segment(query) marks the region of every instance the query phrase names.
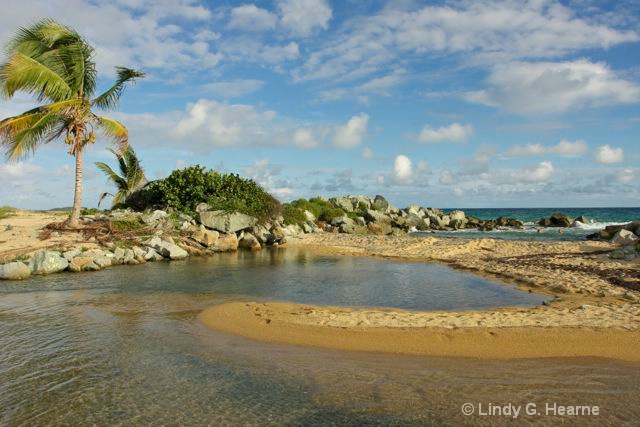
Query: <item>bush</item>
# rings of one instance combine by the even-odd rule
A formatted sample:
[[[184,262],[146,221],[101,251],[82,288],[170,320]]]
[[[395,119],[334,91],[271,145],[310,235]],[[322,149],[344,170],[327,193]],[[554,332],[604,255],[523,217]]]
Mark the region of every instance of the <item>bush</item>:
[[[230,212],[240,212],[263,220],[277,213],[280,206],[278,201],[253,180],[243,178],[235,174],[222,175],[215,171],[208,170],[200,166],[193,166],[173,171],[167,178],[152,182],[141,190],[131,195],[127,200],[126,205],[137,210],[160,207],[165,208],[169,207],[192,216],[196,215],[195,208],[201,203],[206,202],[215,210],[222,210]]]
[[[81,211],[81,215],[85,216],[86,215],[94,215],[98,213],[103,212],[99,209],[95,208],[82,208]]]
[[[335,218],[340,217],[345,215],[345,213],[342,209],[333,207],[329,202],[317,197],[315,197],[308,200],[300,199],[293,202],[291,204],[301,210],[307,210],[314,214],[319,221],[329,222]]]
[[[0,219],[3,219],[16,215],[17,211],[17,209],[12,207],[6,206],[1,206],[0,209]]]
[[[297,207],[292,204],[284,204],[282,211],[282,215],[284,219],[284,223],[287,225],[295,224],[300,226],[306,222],[306,216],[304,215],[304,211]]]

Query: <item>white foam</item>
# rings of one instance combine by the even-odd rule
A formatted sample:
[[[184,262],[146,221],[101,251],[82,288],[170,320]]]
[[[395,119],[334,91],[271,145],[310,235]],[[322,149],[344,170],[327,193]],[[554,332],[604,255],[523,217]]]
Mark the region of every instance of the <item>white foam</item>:
[[[584,223],[576,221],[572,227],[587,230],[598,230],[603,229],[607,226],[614,225],[625,225],[630,222],[596,222]]]

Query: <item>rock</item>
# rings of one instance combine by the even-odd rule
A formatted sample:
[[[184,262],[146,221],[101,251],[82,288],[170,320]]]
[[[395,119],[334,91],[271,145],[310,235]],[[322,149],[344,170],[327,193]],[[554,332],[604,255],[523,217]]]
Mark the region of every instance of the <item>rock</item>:
[[[450,218],[448,215],[444,215],[441,217],[440,226],[443,227],[449,227],[450,223]]]
[[[81,250],[75,249],[74,250],[70,250],[65,252],[62,254],[65,259],[70,262],[73,258],[81,254],[82,252]]]
[[[350,198],[344,197],[333,197],[335,198],[330,198],[329,201],[334,207],[341,209],[346,212],[352,212],[354,211],[353,204]]]
[[[571,227],[572,222],[567,216],[559,212],[552,214],[549,218],[545,219],[541,219],[538,223],[538,225],[546,227]]]
[[[274,240],[274,242],[281,242],[286,238],[285,233],[283,228],[279,226],[274,226],[271,230]]]
[[[112,261],[112,264],[122,264],[124,263],[125,251],[123,248],[117,247],[113,251],[114,257]]]
[[[344,224],[352,226],[355,225],[355,221],[350,218],[347,216],[340,216],[342,217],[337,217],[332,219],[330,222],[331,225],[335,227],[339,227]]]
[[[168,213],[164,211],[160,210],[156,210],[150,213],[143,214],[141,218],[142,222],[148,225],[155,226],[165,221],[168,217]]]
[[[369,209],[364,213],[364,217],[367,222],[382,223],[390,224],[391,220],[388,216],[377,210]]]
[[[311,222],[315,222],[316,220],[316,219],[315,215],[311,212],[307,210],[306,209],[303,213],[305,217],[306,221]]]
[[[236,251],[238,248],[238,241],[237,237],[235,233],[230,233],[226,234],[220,234],[217,240],[216,244],[212,249],[218,252],[223,252]]]
[[[611,240],[612,243],[617,244],[623,246],[632,245],[636,243],[639,239],[633,232],[623,229],[615,234]]]
[[[164,257],[174,260],[184,259],[184,258],[188,257],[188,253],[183,249],[174,243],[160,239],[159,237],[154,237],[145,242],[145,245],[152,248]],[[125,259],[127,258],[125,254]]]
[[[623,250],[619,249],[613,251],[609,254],[609,258],[614,259],[625,259],[626,254],[625,253]]]
[[[424,224],[424,219],[421,217],[416,213],[409,213],[406,218],[404,218],[405,222],[404,227],[399,227],[406,230],[417,229],[419,228],[417,227],[422,227]]]
[[[38,275],[42,274],[43,275],[55,273],[65,270],[68,267],[69,263],[65,258],[61,256],[59,252],[51,251],[41,251],[34,254],[29,264],[32,274]]]
[[[370,233],[375,235],[379,235],[380,236],[385,235],[385,231],[382,227],[381,225],[372,222],[366,225]]]
[[[251,233],[255,236],[261,245],[272,245],[275,241],[275,237],[267,227],[263,225],[257,225],[251,229]]]
[[[147,261],[152,261],[150,262],[156,261],[160,261],[164,259],[164,257],[156,252],[153,248],[147,248],[144,258]]]
[[[205,229],[201,229],[194,232],[191,236],[191,238],[202,245],[206,247],[210,247],[215,246],[219,236],[219,232],[212,230]]]
[[[98,257],[94,257],[92,260],[94,264],[95,264],[102,269],[108,267],[112,265],[112,258],[105,256],[102,256]]]
[[[212,208],[206,203],[201,203],[196,206],[195,210],[197,213],[201,213],[207,211],[208,211]]]
[[[392,227],[391,232],[390,234],[397,237],[406,235],[406,232],[400,228]]]
[[[416,229],[419,231],[426,231],[430,229],[430,222],[429,218],[422,218],[420,223],[416,226]]]
[[[524,224],[522,221],[515,219],[502,216],[498,217],[495,221],[495,225],[503,227],[509,227],[522,228]]]
[[[73,272],[77,272],[91,270],[95,270],[94,266],[99,268],[97,264],[93,263],[93,258],[89,256],[75,256],[71,261],[69,265],[69,270]],[[89,264],[94,264],[90,267]]]
[[[389,204],[387,200],[382,196],[380,195],[376,195],[371,205],[372,209],[380,211],[385,211],[389,208]]]
[[[448,214],[450,220],[466,220],[466,217],[464,212],[460,210],[454,210]]]
[[[144,259],[145,255],[146,255],[146,251],[145,251],[141,248],[137,246],[133,246],[132,249],[135,258],[139,259],[140,258]]]
[[[451,219],[449,223],[449,227],[450,227],[457,230],[458,229],[462,229],[466,227],[467,222],[466,218],[460,219],[455,218],[457,219]]]
[[[299,225],[295,224],[290,224],[283,228],[283,231],[286,238],[295,237],[296,237],[303,233],[303,231]]]
[[[579,224],[576,223],[587,224],[591,221],[585,216],[582,215],[578,217],[573,221],[572,226],[575,227]]]
[[[134,253],[133,250],[129,249],[125,249],[124,251],[124,255],[123,264],[133,265],[137,265],[139,263],[136,258]]]
[[[200,213],[200,221],[205,227],[225,233],[233,233],[251,228],[257,223],[257,219],[247,215],[239,213],[229,213],[222,211],[205,211]]]
[[[359,195],[355,196],[350,196],[350,199],[352,203],[354,210],[360,212],[360,211],[364,211],[371,208],[371,200],[367,197],[362,195]]]
[[[252,250],[252,251],[261,250],[261,244],[255,236],[250,233],[245,232],[242,237],[238,242],[238,246],[242,248]]]
[[[354,221],[350,223],[341,224],[338,228],[338,231],[341,233],[351,234],[355,234],[356,232],[357,227]]]
[[[21,280],[30,277],[31,271],[29,267],[22,262],[18,261],[12,262],[6,264],[0,265],[0,280]]]
[[[361,226],[362,227],[366,226],[366,222],[364,217],[360,216],[358,217],[356,217],[355,220],[354,220],[357,226]]]

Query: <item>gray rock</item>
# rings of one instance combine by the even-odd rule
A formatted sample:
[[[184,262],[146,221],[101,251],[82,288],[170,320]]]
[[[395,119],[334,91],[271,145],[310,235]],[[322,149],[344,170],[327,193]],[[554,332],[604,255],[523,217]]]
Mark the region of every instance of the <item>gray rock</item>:
[[[257,223],[257,219],[247,215],[239,213],[229,213],[222,211],[206,211],[200,213],[200,222],[208,228],[216,230],[223,233],[233,233],[251,228]]]
[[[366,222],[364,217],[360,216],[358,217],[356,217],[355,220],[356,225],[363,227],[366,226]]]
[[[332,219],[330,223],[333,226],[338,227],[345,224],[353,226],[356,223],[352,219],[345,215],[346,216],[337,217]]]
[[[371,200],[367,197],[362,195],[358,195],[356,196],[350,196],[350,199],[352,203],[355,212],[356,211],[363,211],[371,208]]]
[[[609,254],[609,258],[614,259],[625,259],[626,254],[623,250],[619,249],[613,251]]]
[[[303,231],[299,225],[295,224],[290,224],[283,228],[283,230],[285,237],[296,237],[300,235]]]
[[[124,251],[123,264],[135,265],[139,263],[138,262],[135,257],[133,250],[129,249],[125,249]]]
[[[385,211],[389,208],[389,204],[387,200],[382,196],[380,195],[376,195],[371,206],[372,208],[373,209],[381,211]]]
[[[206,203],[201,203],[196,206],[195,210],[197,213],[201,213],[207,211],[208,211],[212,208]]]
[[[302,213],[304,213],[306,221],[311,222],[317,221],[315,215],[311,212],[307,210],[306,210]]]
[[[124,263],[125,251],[123,248],[117,247],[116,249],[115,247],[113,254],[114,254],[114,258],[112,262],[114,264],[122,264]]]
[[[184,259],[184,258],[188,257],[188,253],[177,245],[169,241],[163,240],[158,237],[154,237],[145,242],[145,245],[152,248],[164,257],[174,260]]]
[[[371,209],[370,209],[366,211],[365,210],[364,217],[367,222],[381,223],[390,224],[391,220],[390,217],[379,211]]]
[[[143,258],[145,257],[146,253],[143,249],[137,246],[133,246],[132,248],[133,254],[134,252],[134,257],[138,258],[142,257]]]
[[[100,257],[96,257],[92,258],[92,262],[102,269],[108,267],[112,265],[112,258],[105,256],[98,256]]]
[[[448,214],[450,220],[465,220],[466,218],[465,214],[463,211],[459,210],[454,210]]]
[[[558,212],[553,214],[549,218],[541,219],[538,223],[538,225],[546,227],[570,227],[572,223],[571,219],[565,215]]]
[[[236,251],[238,248],[238,241],[237,237],[235,233],[229,233],[227,234],[220,234],[215,246],[212,249],[217,252],[225,252]]]
[[[615,233],[615,234],[611,240],[612,243],[624,246],[629,245],[636,243],[640,239],[633,232],[623,229]]]
[[[467,220],[466,218],[460,219],[455,218],[457,219],[451,219],[449,222],[449,227],[453,228],[454,229],[460,229],[465,228],[466,224],[467,224]]]
[[[33,275],[43,275],[55,273],[65,270],[69,266],[69,262],[57,252],[53,251],[41,251],[34,254],[29,264],[29,267]]]
[[[141,218],[144,223],[148,225],[155,226],[164,221],[168,218],[168,213],[164,211],[160,210],[156,210],[150,213],[143,214]]]
[[[153,248],[147,248],[146,255],[145,253],[144,259],[147,261],[152,261],[150,262],[156,261],[160,261],[164,259],[164,257],[156,252]]]
[[[346,197],[333,197],[335,198],[330,198],[329,201],[334,207],[344,210],[346,212],[352,212],[354,211],[353,204],[350,198]]]
[[[29,267],[20,261],[12,262],[6,264],[0,265],[0,280],[21,280],[30,277],[31,271]]]
[[[81,254],[83,252],[82,251],[77,249],[73,249],[65,252],[62,254],[65,259],[69,262],[75,257]]]
[[[270,245],[275,241],[275,237],[267,227],[262,225],[258,225],[250,229],[252,233],[262,245]]]

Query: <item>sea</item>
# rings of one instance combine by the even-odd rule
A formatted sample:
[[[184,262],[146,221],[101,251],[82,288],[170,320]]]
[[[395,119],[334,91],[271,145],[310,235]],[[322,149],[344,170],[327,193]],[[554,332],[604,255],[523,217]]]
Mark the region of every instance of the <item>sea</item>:
[[[608,225],[624,224],[636,220],[640,220],[640,207],[615,207],[581,208],[571,207],[573,208],[475,208],[443,209],[444,212],[450,212],[454,210],[463,210],[467,216],[473,216],[484,220],[495,219],[501,216],[518,219],[525,223],[524,229],[501,228],[490,231],[468,230],[424,232],[415,232],[414,235],[435,235],[447,237],[478,238],[486,237],[491,238],[514,240],[569,241],[584,240],[587,235],[602,229]],[[562,213],[573,219],[583,215],[589,220],[584,223],[579,223],[569,228],[541,227],[536,224],[540,219],[549,217],[556,212]]]

